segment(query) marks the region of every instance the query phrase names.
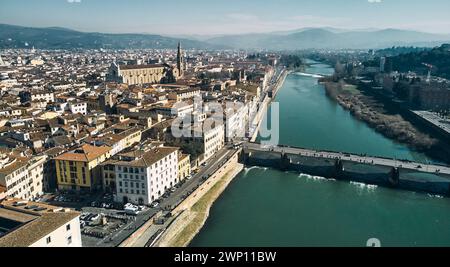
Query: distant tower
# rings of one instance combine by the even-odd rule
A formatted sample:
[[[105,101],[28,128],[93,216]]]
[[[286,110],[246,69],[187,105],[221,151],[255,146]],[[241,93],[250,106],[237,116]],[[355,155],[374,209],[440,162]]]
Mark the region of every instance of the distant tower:
[[[426,81],[428,83],[432,82],[431,81],[431,73],[434,66],[430,64],[426,63],[422,63],[422,65],[426,66],[428,69],[428,73]]]
[[[380,72],[385,72],[386,60],[386,58],[385,57],[381,57],[380,62]]]
[[[184,72],[185,62],[181,47],[181,43],[179,41],[178,45],[177,56],[177,68],[179,72],[179,75],[180,77],[184,75]]]
[[[428,72],[428,73],[426,81],[428,84],[431,82],[431,67]]]

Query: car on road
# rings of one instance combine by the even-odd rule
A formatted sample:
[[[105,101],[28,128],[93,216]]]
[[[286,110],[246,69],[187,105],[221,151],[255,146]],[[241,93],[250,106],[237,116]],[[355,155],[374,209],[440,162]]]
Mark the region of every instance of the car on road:
[[[174,191],[175,193],[177,189],[178,188],[174,187],[170,189],[170,192],[174,193]]]
[[[156,208],[159,207],[160,203],[159,205],[159,202],[158,202],[154,201],[156,202],[151,203],[150,207],[152,208]]]
[[[192,176],[188,176],[184,179],[189,180],[193,179],[192,178]]]

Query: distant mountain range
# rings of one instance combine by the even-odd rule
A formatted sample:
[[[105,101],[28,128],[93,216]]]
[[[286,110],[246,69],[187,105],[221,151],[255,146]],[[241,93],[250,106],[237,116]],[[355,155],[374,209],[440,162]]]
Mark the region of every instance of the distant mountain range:
[[[373,48],[375,49],[396,46],[438,46],[445,42],[450,42],[450,35],[443,35],[403,30],[392,29],[378,30],[343,30],[331,28],[308,28],[293,31],[279,32],[263,34],[247,34],[217,37],[205,41],[212,44],[220,44],[232,47],[246,49],[294,50],[315,48],[320,49],[340,49],[347,48],[364,49]]]
[[[307,28],[295,30],[266,33],[231,35],[213,35],[209,36],[193,35],[185,35],[173,37],[149,34],[113,34],[81,32],[60,27],[40,28],[26,27],[0,24],[0,48],[24,48],[32,46],[43,49],[71,49],[75,48],[92,49],[106,48],[119,49],[155,49],[176,48],[178,41],[182,42],[184,48],[211,49],[225,49],[229,48],[246,49],[291,50],[316,48],[321,49],[341,49],[345,48],[366,49],[372,48],[376,49],[397,46],[415,46],[434,47],[450,41],[450,35],[444,35],[393,29],[377,30],[373,29],[349,30],[330,28]]]
[[[170,48],[175,49],[180,40],[184,48],[211,49],[221,49],[226,47],[222,45],[212,44],[195,40],[174,38],[148,34],[116,34],[94,33],[87,33],[59,27],[43,28],[24,27],[2,24],[0,24],[0,48],[21,48],[34,47],[42,49],[71,49],[75,48],[90,49],[110,48],[115,49],[163,49]]]

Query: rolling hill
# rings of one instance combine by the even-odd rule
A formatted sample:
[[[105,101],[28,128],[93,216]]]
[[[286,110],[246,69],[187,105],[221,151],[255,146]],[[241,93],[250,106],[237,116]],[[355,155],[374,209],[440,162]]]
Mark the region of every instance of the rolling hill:
[[[209,49],[219,49],[227,47],[220,44],[211,44],[195,40],[171,38],[158,35],[142,34],[118,34],[90,33],[82,32],[58,27],[44,28],[38,28],[17,26],[0,24],[0,49],[11,48],[24,48],[33,46],[42,49],[74,49],[78,48],[85,49],[98,49],[102,48],[121,49],[155,49],[176,48],[178,41],[182,42],[184,48]]]
[[[439,47],[436,47],[430,50],[402,54],[388,58],[392,63],[392,69],[397,71],[404,72],[411,70],[418,70],[422,69],[422,74],[427,74],[428,68],[424,66],[424,63],[429,64],[433,66],[432,71],[432,75],[438,76],[443,78],[450,79],[450,44],[445,44]]]
[[[225,35],[208,38],[200,36],[191,37],[187,36],[171,37],[149,34],[111,34],[92,32],[81,32],[60,27],[40,28],[26,27],[0,24],[0,49],[11,48],[24,48],[32,46],[43,49],[98,49],[102,48],[121,49],[158,49],[173,48],[177,46],[178,41],[182,42],[184,48],[209,49],[225,49],[229,48],[246,49],[291,50],[316,48],[321,49],[342,49],[346,48],[363,49],[371,48],[375,49],[396,46],[411,46],[434,47],[450,41],[450,35],[442,35],[411,31],[391,29],[381,30],[348,30],[329,28],[309,28],[280,32],[231,35]]]
[[[249,49],[291,50],[316,48],[319,49],[335,49],[352,48],[357,49],[380,48],[411,45],[418,46],[435,46],[440,45],[444,42],[450,41],[450,35],[441,35],[412,31],[392,29],[378,30],[362,30],[354,31],[336,30],[324,28],[300,29],[296,31],[291,31],[284,34],[279,33],[257,34],[247,34],[227,36],[212,38],[206,41],[212,44],[220,44],[236,48]]]

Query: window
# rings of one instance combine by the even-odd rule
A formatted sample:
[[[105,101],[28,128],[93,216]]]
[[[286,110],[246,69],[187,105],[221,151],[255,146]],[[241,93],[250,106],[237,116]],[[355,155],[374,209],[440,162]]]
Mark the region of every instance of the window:
[[[67,225],[66,226],[66,231],[70,231],[71,229],[71,225],[69,224]]]
[[[72,244],[72,236],[69,236],[67,239],[67,243],[68,245]]]
[[[51,242],[51,237],[47,237],[46,242],[48,244],[52,243]]]

